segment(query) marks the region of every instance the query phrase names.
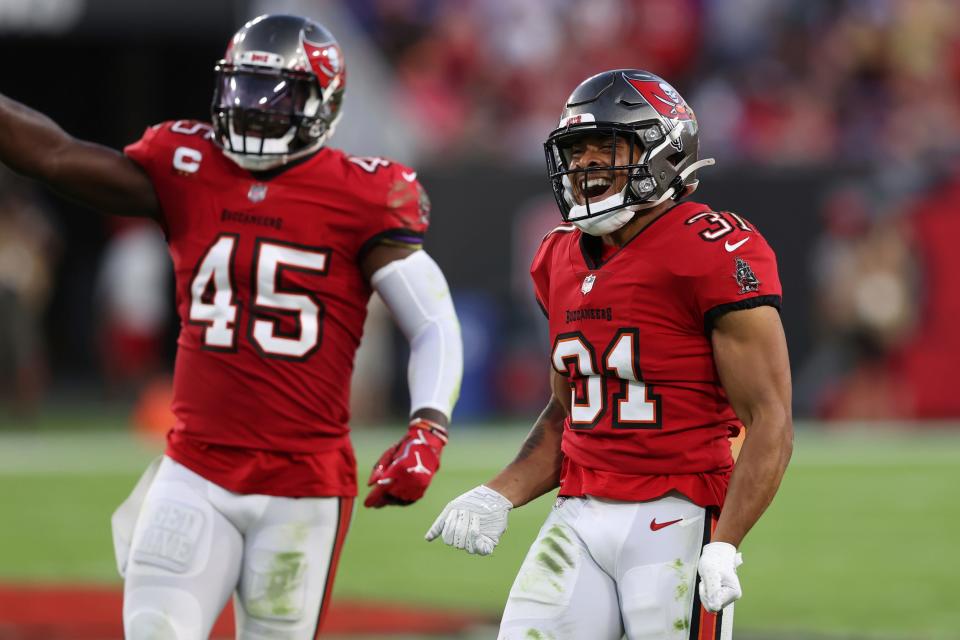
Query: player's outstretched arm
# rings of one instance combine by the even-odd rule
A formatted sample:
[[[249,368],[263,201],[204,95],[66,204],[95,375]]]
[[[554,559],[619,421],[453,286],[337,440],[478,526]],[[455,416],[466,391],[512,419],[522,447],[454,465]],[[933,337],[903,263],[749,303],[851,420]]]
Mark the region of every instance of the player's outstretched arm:
[[[561,446],[564,421],[568,414],[568,405],[565,393],[569,393],[569,387],[564,377],[551,369],[551,385],[553,392],[547,404],[528,434],[515,459],[486,485],[503,495],[517,508],[551,491],[559,486],[560,472],[562,459]]]
[[[447,441],[446,428],[459,392],[462,369],[462,347],[459,326],[447,283],[439,267],[424,251],[382,244],[371,251],[361,266],[372,287],[378,292],[410,344],[408,375],[411,403],[411,420],[406,436],[384,453],[375,465],[368,482],[373,488],[365,500],[365,506],[377,508],[389,505],[407,505],[421,498],[440,465],[441,452]]]
[[[564,420],[567,414],[566,406],[554,394],[531,430],[514,461],[490,481],[471,490],[449,502],[425,535],[427,542],[439,537],[448,545],[481,555],[490,555],[507,527],[507,517],[511,508],[524,504],[558,487],[562,457],[560,447]],[[566,386],[555,372],[551,372],[554,389]]]
[[[716,320],[712,336],[714,355],[721,382],[737,415],[746,427],[746,436],[731,478],[724,506],[711,543],[705,546],[700,561],[701,599],[707,609],[717,611],[741,596],[741,590],[735,571],[740,562],[737,547],[771,502],[778,488],[792,453],[791,379],[784,332],[777,310],[767,305],[753,309],[730,312]]]
[[[152,184],[141,168],[120,152],[103,146],[78,140],[69,135],[48,117],[0,94],[0,161],[16,172],[44,183],[67,198],[105,213],[126,216],[156,217],[159,207]]]

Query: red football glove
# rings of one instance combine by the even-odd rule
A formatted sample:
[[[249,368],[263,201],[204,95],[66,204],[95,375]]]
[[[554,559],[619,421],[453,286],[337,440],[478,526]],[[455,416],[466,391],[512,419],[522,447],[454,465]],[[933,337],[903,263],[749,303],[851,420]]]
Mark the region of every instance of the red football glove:
[[[408,505],[422,497],[435,473],[439,469],[441,452],[447,441],[447,431],[440,425],[418,417],[411,422],[406,436],[383,454],[375,465],[368,482],[368,486],[373,486],[364,503],[366,507],[378,508],[389,505]]]

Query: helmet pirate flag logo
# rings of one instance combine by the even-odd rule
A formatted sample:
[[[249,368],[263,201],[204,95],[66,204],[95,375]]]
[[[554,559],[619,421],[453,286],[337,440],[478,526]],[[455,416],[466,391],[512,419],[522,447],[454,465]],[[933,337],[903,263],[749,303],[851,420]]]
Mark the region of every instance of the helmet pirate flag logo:
[[[302,44],[305,53],[321,87],[325,90],[342,71],[342,56],[339,46],[335,43],[315,43],[304,40]]]
[[[660,79],[654,80],[645,80],[629,77],[624,74],[624,79],[662,116],[675,120],[691,120],[695,117],[693,111],[685,101],[673,87]]]

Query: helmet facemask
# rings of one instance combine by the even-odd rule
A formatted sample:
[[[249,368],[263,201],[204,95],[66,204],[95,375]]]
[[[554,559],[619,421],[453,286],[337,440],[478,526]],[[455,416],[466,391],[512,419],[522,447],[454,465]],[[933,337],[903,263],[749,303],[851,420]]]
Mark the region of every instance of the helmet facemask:
[[[616,123],[592,123],[572,126],[555,131],[547,140],[545,148],[549,176],[564,221],[571,222],[592,235],[604,235],[626,224],[637,211],[654,206],[666,199],[650,202],[655,194],[657,183],[651,172],[648,159],[662,151],[664,145],[669,145],[669,140],[658,121],[627,125]],[[604,151],[609,145],[609,160],[604,164],[573,165],[578,146],[582,146],[587,138],[602,138]]]
[[[216,141],[230,158],[239,165],[250,170],[267,170],[316,151],[332,132],[340,113],[339,105],[343,92],[334,86],[329,87],[325,101],[313,73],[254,66],[221,63],[216,66],[217,78],[212,108],[212,116]]]

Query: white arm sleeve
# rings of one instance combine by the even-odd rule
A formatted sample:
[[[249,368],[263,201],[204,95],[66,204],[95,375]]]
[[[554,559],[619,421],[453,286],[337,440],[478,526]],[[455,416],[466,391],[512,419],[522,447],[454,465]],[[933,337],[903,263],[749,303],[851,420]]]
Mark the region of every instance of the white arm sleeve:
[[[410,358],[408,368],[408,379],[412,413],[424,408],[437,409],[449,419],[459,394],[463,365],[462,344],[459,324],[447,283],[440,268],[426,252],[420,250],[403,259],[393,261],[376,271],[371,278],[371,286],[379,293],[410,345]]]

